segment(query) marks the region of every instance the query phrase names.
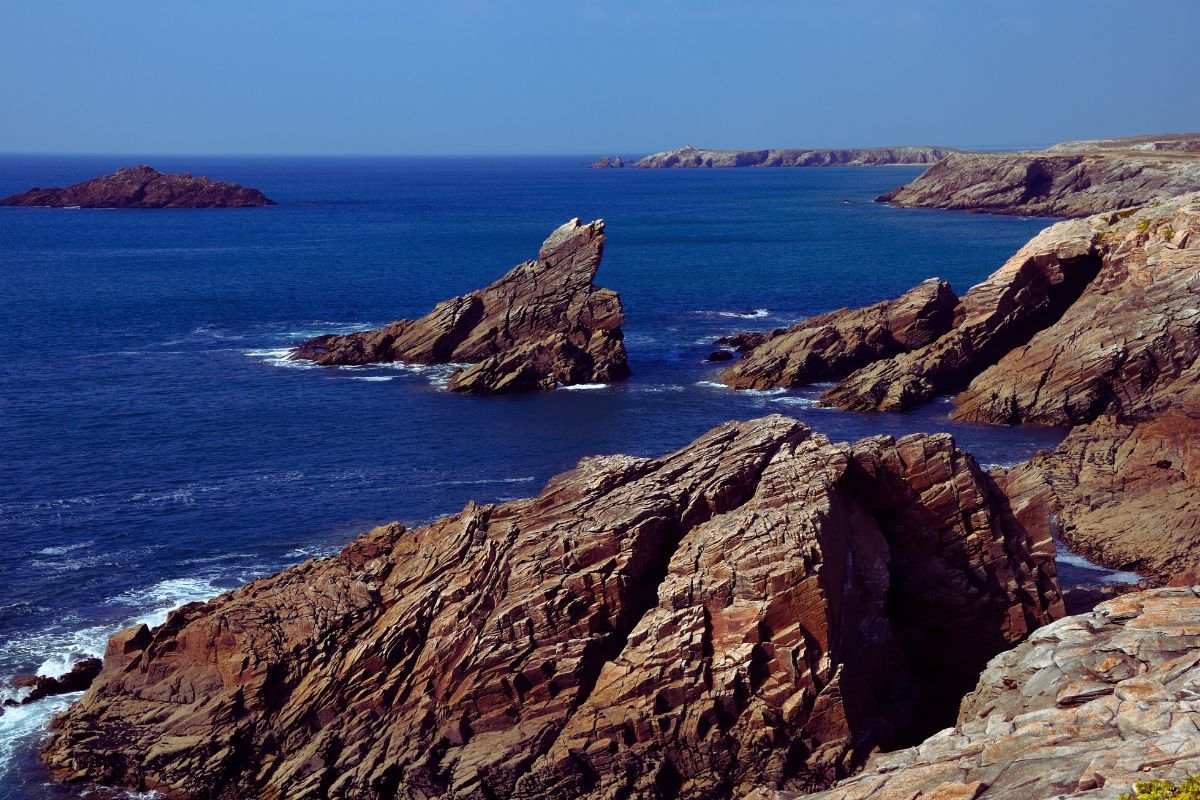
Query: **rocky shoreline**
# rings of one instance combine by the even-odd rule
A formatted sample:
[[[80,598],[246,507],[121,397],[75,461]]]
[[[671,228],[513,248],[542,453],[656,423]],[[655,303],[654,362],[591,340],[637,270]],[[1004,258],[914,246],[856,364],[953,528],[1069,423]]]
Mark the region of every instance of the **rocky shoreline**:
[[[170,209],[179,208],[238,208],[267,206],[277,204],[257,189],[243,187],[238,184],[214,181],[206,177],[194,177],[188,173],[178,175],[161,173],[148,166],[139,165],[63,188],[35,188],[0,200],[0,206],[18,206],[72,208]]]
[[[1200,769],[1200,586],[1196,439],[1200,412],[1200,196],[1199,191],[1051,225],[962,297],[933,277],[898,298],[720,341],[742,353],[720,376],[730,387],[761,389],[833,381],[822,402],[857,411],[902,411],[954,392],[954,420],[1073,427],[1061,446],[1015,467],[984,470],[945,433],[835,443],[787,416],[725,423],[671,455],[593,457],[551,480],[536,497],[467,508],[414,530],[394,522],[366,533],[334,557],[310,561],[113,637],[88,693],[55,720],[44,760],[61,780],[157,791],[171,798],[455,798],[462,800],[557,798],[924,800],[1114,799],[1142,776],[1180,778]],[[471,363],[450,379],[456,392],[510,392],[617,379],[627,374],[620,297],[593,284],[604,246],[604,223],[573,220],[551,234],[537,256],[480,291],[445,301],[424,317],[357,334],[318,337],[299,346],[293,356],[327,365],[379,362]],[[1174,581],[1172,588],[1143,588],[1069,617],[1054,560],[1059,537],[1100,564]],[[1067,159],[1087,153],[1128,151],[1088,141],[1059,146]],[[1139,141],[1145,152],[1191,153],[1185,140]]]
[[[420,364],[467,364],[450,375],[449,390],[458,393],[495,394],[552,389],[565,386],[622,380],[629,374],[621,327],[624,320],[619,294],[592,284],[602,259],[605,236],[603,219],[584,224],[575,218],[554,231],[541,246],[537,260],[524,262],[484,289],[439,303],[430,313],[416,320],[400,320],[382,328],[359,333],[319,336],[296,346],[290,358],[331,366],[397,362]]]

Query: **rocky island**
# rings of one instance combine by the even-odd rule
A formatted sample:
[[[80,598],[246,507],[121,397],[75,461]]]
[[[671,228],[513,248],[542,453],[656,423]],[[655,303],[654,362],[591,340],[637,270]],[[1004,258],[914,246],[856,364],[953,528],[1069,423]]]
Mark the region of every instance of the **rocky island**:
[[[161,173],[148,166],[141,165],[119,170],[111,174],[62,188],[36,188],[0,200],[0,206],[22,206],[72,208],[124,208],[128,209],[175,208],[239,208],[273,205],[277,204],[255,189],[202,177],[194,177],[188,173],[179,175]]]
[[[908,184],[883,195],[877,199],[898,206],[979,211],[991,213],[1040,216],[1080,217],[1200,190],[1200,134],[1175,134],[1061,143],[1043,151],[1000,153],[953,153]]]
[[[1063,613],[1051,539],[1028,535],[991,478],[945,434],[835,444],[787,417],[721,425],[676,453],[659,458],[597,457],[551,480],[537,497],[466,509],[414,531],[392,523],[365,534],[336,557],[310,561],[207,602],[182,607],[157,628],[136,627],[112,637],[99,676],[84,698],[57,719],[45,759],[63,779],[156,790],[177,798],[680,798],[737,798],[756,788],[816,790],[856,770],[874,748],[909,745],[954,720],[955,709],[988,660]]]
[[[638,168],[711,168],[734,167],[796,167],[894,165],[930,164],[941,160],[956,152],[953,148],[920,146],[834,149],[772,149],[750,150],[711,150],[685,145],[684,147],[653,154],[642,158],[633,165]]]
[[[344,335],[326,335],[309,340],[295,348],[291,357],[329,366],[395,362],[422,364],[468,364],[450,377],[449,390],[467,393],[508,393],[624,379],[629,373],[620,327],[624,320],[619,294],[592,284],[602,258],[605,236],[603,219],[584,224],[575,218],[554,231],[542,245],[537,260],[524,262],[484,289],[441,302],[428,314],[416,320],[400,320],[380,329]]]

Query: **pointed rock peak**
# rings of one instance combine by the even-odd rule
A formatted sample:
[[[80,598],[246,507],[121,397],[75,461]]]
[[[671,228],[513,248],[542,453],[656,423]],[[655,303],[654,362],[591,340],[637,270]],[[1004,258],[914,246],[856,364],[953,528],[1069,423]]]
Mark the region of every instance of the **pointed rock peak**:
[[[539,260],[551,260],[572,252],[583,246],[591,245],[598,247],[604,243],[605,221],[601,218],[583,225],[579,218],[574,218],[552,232],[542,245],[539,252]]]

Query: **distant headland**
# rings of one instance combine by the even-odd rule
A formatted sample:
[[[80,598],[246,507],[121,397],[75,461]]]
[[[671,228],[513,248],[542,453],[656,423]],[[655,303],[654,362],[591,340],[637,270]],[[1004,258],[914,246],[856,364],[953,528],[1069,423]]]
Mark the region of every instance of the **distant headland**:
[[[235,208],[267,206],[277,204],[259,190],[203,177],[194,177],[190,174],[165,174],[145,165],[138,165],[63,188],[35,188],[0,200],[0,206],[24,206],[70,208]]]

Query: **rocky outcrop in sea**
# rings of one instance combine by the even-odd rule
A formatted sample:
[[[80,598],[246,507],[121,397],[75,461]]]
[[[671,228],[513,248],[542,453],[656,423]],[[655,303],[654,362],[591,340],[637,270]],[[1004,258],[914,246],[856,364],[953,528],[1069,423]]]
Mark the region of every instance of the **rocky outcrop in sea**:
[[[1051,540],[1027,534],[988,475],[946,435],[868,438],[855,444],[833,443],[792,419],[775,416],[717,427],[678,452],[660,458],[596,457],[555,478],[534,498],[466,509],[413,531],[394,523],[367,533],[333,558],[313,560],[214,599],[179,608],[156,630],[140,626],[112,637],[101,674],[85,696],[56,721],[45,759],[63,779],[157,790],[179,798],[737,798],[759,786],[798,791],[817,789],[853,772],[875,748],[904,746],[953,721],[957,704],[989,659],[1063,613]]]
[[[1113,209],[1123,208],[1200,190],[1200,134],[1135,137],[1120,139],[1062,143],[1047,150],[1006,153],[955,153],[940,161],[912,182],[877,198],[897,206],[965,210],[1017,215],[1081,217]]]
[[[911,164],[932,164],[956,152],[953,148],[917,146],[833,149],[772,149],[750,150],[711,150],[685,145],[684,147],[649,155],[636,162],[634,166],[640,168],[690,168],[856,166]]]
[[[624,318],[618,293],[593,285],[602,256],[606,233],[603,219],[584,224],[575,218],[553,232],[542,245],[537,259],[519,264],[499,280],[478,291],[441,302],[428,314],[416,320],[400,320],[380,329],[344,335],[324,335],[295,347],[291,357],[327,366],[395,362],[422,364],[467,364],[451,376],[449,390],[467,393],[508,393],[619,380],[629,375],[621,328]]]
[[[152,208],[236,208],[266,206],[277,204],[256,189],[190,175],[164,174],[148,166],[142,165],[119,170],[111,174],[62,188],[35,188],[0,200],[0,206],[16,206],[147,209]]]

